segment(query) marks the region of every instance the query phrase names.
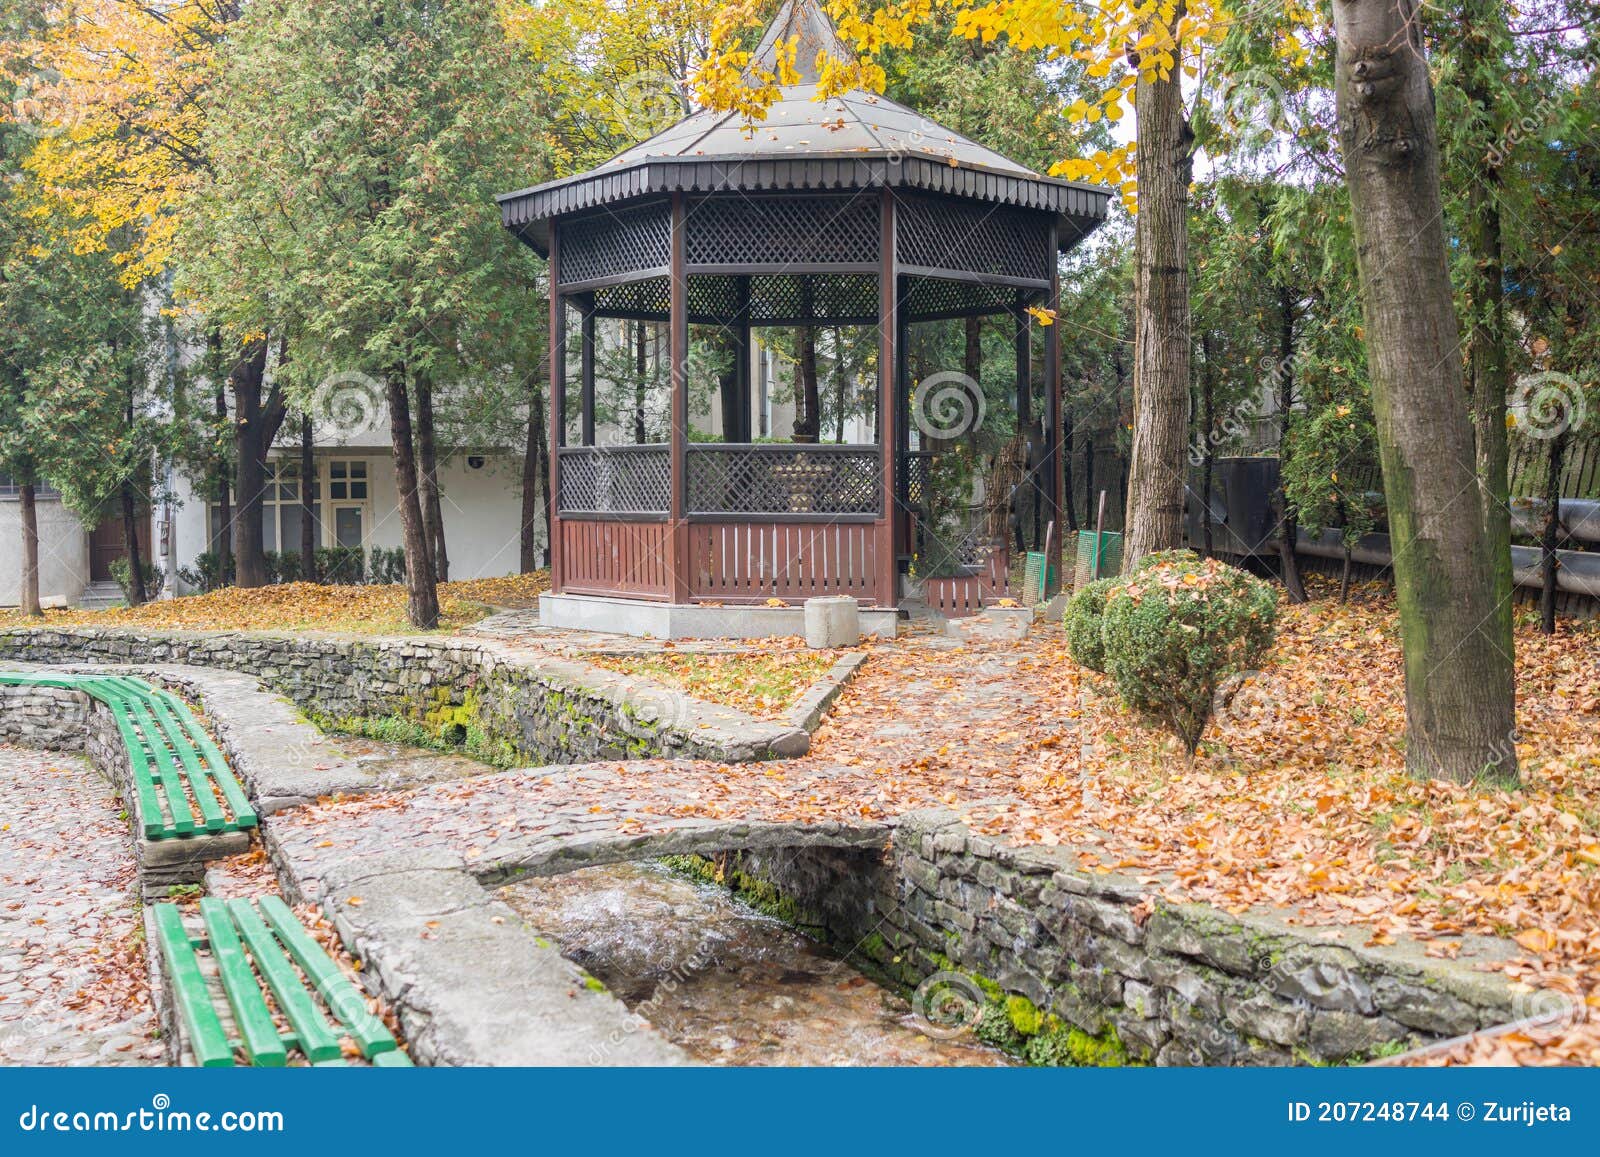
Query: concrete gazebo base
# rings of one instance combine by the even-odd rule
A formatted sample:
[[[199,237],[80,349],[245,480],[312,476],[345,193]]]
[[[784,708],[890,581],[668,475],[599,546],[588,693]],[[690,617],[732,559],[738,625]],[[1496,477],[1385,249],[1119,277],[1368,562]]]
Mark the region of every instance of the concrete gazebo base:
[[[804,605],[783,606],[678,604],[571,594],[543,594],[538,602],[541,626],[603,632],[661,639],[749,639],[802,636],[806,633]],[[858,612],[861,635],[893,639],[898,617],[896,610],[865,607]]]

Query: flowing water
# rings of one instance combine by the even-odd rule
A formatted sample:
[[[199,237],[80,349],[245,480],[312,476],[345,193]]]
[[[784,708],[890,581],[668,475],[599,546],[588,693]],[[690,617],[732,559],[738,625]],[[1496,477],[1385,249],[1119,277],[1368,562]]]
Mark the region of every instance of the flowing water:
[[[907,1001],[867,979],[821,945],[738,900],[722,887],[688,880],[654,864],[620,864],[509,885],[500,894],[525,920],[698,1062],[722,1065],[786,1065],[993,1066],[1012,1062],[968,1036],[948,1039],[926,1035]]]

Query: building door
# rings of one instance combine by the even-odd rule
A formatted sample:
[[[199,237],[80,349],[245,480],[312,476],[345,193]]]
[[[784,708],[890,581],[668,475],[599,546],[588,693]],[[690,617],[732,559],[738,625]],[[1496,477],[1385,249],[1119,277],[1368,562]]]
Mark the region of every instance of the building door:
[[[91,532],[89,545],[91,582],[112,581],[113,577],[110,568],[112,561],[126,556],[123,540],[122,520],[119,514],[105,519]],[[140,510],[136,517],[136,531],[141,559],[149,564],[150,521],[149,510]]]

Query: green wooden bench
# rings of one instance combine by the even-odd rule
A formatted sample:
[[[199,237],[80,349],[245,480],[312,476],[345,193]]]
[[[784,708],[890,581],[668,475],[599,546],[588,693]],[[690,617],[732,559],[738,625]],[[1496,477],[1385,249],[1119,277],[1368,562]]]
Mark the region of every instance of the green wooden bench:
[[[411,1062],[381,1020],[369,1011],[361,991],[349,981],[280,898],[266,896],[257,900],[205,898],[199,904],[199,935],[192,935],[177,904],[153,904],[152,915],[175,1010],[196,1063],[203,1067],[232,1067],[239,1052],[252,1067],[283,1067],[294,1052],[314,1066],[345,1064],[342,1040],[349,1037],[364,1060],[379,1067],[409,1067]],[[282,1019],[276,1020],[267,993]]]
[[[80,691],[103,703],[111,713],[131,767],[133,791],[141,833],[147,840],[163,840],[203,834],[243,830],[257,826],[258,817],[227,761],[187,705],[177,696],[140,679],[100,674],[25,674],[0,672],[0,685],[35,686]]]

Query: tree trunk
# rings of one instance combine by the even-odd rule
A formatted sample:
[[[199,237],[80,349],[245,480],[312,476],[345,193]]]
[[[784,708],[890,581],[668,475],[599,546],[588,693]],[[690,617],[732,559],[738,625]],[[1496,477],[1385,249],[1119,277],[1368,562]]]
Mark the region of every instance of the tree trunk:
[[[1337,47],[1336,92],[1341,145],[1353,211],[1377,431],[1391,534],[1404,656],[1408,730],[1407,767],[1415,775],[1468,783],[1486,775],[1508,784],[1517,782],[1512,642],[1499,603],[1498,567],[1483,521],[1471,427],[1462,390],[1460,343],[1443,231],[1433,96],[1415,0],[1333,0]]]
[[[1556,552],[1560,541],[1561,523],[1560,512],[1561,478],[1569,436],[1567,424],[1563,423],[1549,443],[1547,470],[1544,491],[1546,510],[1541,536],[1541,577],[1540,622],[1542,634],[1551,635],[1555,634],[1558,560]]]
[[[844,442],[845,434],[847,399],[847,386],[841,329],[835,325],[833,329],[834,371],[835,442],[840,444]]]
[[[448,565],[436,453],[435,422],[431,379],[425,374],[416,377],[417,416],[416,435],[421,506],[424,520],[429,560],[438,582],[448,582]]]
[[[1190,400],[1190,355],[1187,210],[1192,135],[1184,115],[1180,69],[1174,68],[1165,79],[1140,76],[1136,88],[1138,211],[1136,279],[1134,422],[1125,522],[1124,568],[1129,571],[1145,554],[1182,547],[1184,499]],[[1155,27],[1179,58],[1182,54],[1171,32],[1184,17],[1185,5],[1178,3],[1171,28]]]
[[[1075,534],[1080,529],[1075,506],[1075,484],[1072,451],[1073,442],[1076,436],[1074,416],[1071,404],[1064,399],[1062,407],[1063,430],[1061,443],[1064,475],[1063,482],[1063,491],[1065,502],[1063,513],[1066,521],[1066,530]],[[1042,505],[1037,471],[1030,469],[1031,484],[1029,490],[1033,514],[1033,541],[1036,548],[1040,542],[1039,525]]]
[[[1495,569],[1497,619],[1494,629],[1500,638],[1512,639],[1514,577],[1511,554],[1509,455],[1506,416],[1509,381],[1504,293],[1504,265],[1500,205],[1501,181],[1499,148],[1475,149],[1470,150],[1473,179],[1469,182],[1466,241],[1473,259],[1468,290],[1475,317],[1469,333],[1470,382],[1476,461],[1487,544]],[[1503,49],[1506,33],[1505,5],[1499,0],[1467,0],[1463,10],[1465,26],[1461,40],[1463,92],[1469,102],[1482,110],[1497,138],[1503,118],[1496,113],[1499,100],[1493,85],[1503,79]]]
[[[144,581],[143,568],[144,564],[137,535],[137,495],[131,478],[123,480],[119,487],[119,493],[124,550],[130,573],[128,593],[128,603],[134,607],[148,601],[148,592]]]
[[[316,482],[316,471],[314,451],[314,428],[312,416],[307,412],[301,415],[300,472],[301,525],[300,542],[300,576],[303,581],[314,583],[319,581],[316,554],[317,539],[314,513],[313,488]]]
[[[218,586],[228,586],[235,571],[232,543],[233,515],[230,499],[229,463],[220,443],[228,418],[226,386],[219,385],[215,398],[215,412],[218,424],[218,446],[213,459],[215,501],[218,511],[218,523],[216,532],[210,543],[210,549],[216,560]]]
[[[39,586],[39,542],[36,503],[36,485],[32,480],[22,482],[19,491],[19,508],[22,543],[21,587],[20,610],[25,617],[36,617],[42,615]]]
[[[644,444],[647,436],[646,422],[647,380],[647,353],[645,324],[641,321],[633,322],[635,329],[635,444]]]
[[[963,373],[970,383],[976,397],[982,397],[981,372],[982,366],[981,317],[967,317],[964,321]],[[968,442],[976,459],[979,428],[974,424],[967,429]]]
[[[1294,329],[1295,317],[1292,296],[1286,288],[1279,288],[1280,325],[1278,410],[1279,414],[1279,448],[1280,474],[1276,497],[1280,518],[1279,549],[1281,570],[1288,598],[1292,604],[1304,604],[1308,599],[1298,569],[1296,549],[1297,537],[1297,515],[1287,496],[1287,467],[1290,449],[1289,436],[1294,395]]]
[[[418,629],[433,629],[438,626],[439,612],[436,578],[428,555],[409,405],[406,375],[403,367],[393,367],[385,377],[396,485],[404,546],[408,621]]]
[[[1212,508],[1211,502],[1214,472],[1215,454],[1214,432],[1215,428],[1215,369],[1211,346],[1211,336],[1208,331],[1201,334],[1202,358],[1202,400],[1201,433],[1202,441],[1201,516],[1204,557],[1215,557]]]
[[[282,392],[277,384],[267,391],[265,377],[268,348],[264,338],[249,344],[234,365],[228,381],[235,398],[236,496],[235,576],[238,587],[251,588],[267,585],[263,543],[263,503],[268,455],[284,416]]]
[[[793,430],[793,441],[798,442],[817,442],[820,434],[820,400],[818,384],[815,328],[809,326],[799,328],[798,337],[798,370],[800,377],[800,389],[796,417]]]
[[[741,348],[736,333],[726,331],[720,335],[718,344],[725,359],[725,367],[718,376],[720,423],[724,443],[739,441],[735,434],[739,425],[740,405],[739,389],[741,376],[738,359],[741,355]]]
[[[539,561],[535,528],[542,504],[544,510],[546,544],[550,541],[550,510],[548,502],[540,503],[540,495],[548,489],[548,475],[544,460],[545,442],[544,400],[536,379],[529,391],[529,416],[522,473],[521,524],[519,547],[519,569],[523,574],[539,569]]]

